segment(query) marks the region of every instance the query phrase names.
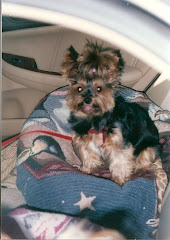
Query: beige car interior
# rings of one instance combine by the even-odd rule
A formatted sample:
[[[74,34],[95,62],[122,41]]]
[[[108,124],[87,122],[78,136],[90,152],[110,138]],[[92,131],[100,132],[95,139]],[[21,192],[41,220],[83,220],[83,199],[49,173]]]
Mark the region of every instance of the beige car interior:
[[[82,18],[78,18],[61,13],[35,7],[17,4],[11,4],[7,2],[2,6],[2,15],[7,16],[18,17],[41,22],[45,22],[56,25],[47,26],[11,31],[2,33],[2,53],[7,55],[3,57],[2,62],[2,122],[1,127],[2,139],[7,138],[19,133],[22,129],[23,124],[40,100],[47,94],[57,88],[67,85],[67,81],[61,76],[55,73],[60,73],[61,68],[61,64],[65,50],[71,45],[75,48],[79,53],[87,39],[95,40],[99,37],[110,43],[104,42],[107,46],[109,45],[120,50],[126,63],[125,69],[121,80],[121,84],[139,91],[145,91],[150,98],[159,106],[163,109],[170,110],[170,74],[169,65],[152,52],[131,39],[122,34],[91,22],[86,21]],[[4,202],[8,202],[11,206],[16,207],[25,203],[25,201],[21,193],[15,189],[10,189],[13,194],[2,191]],[[160,221],[160,234],[164,235],[164,230],[169,220],[165,221],[169,206],[165,205]],[[30,70],[29,68],[25,69],[19,64],[26,58],[33,64],[35,68]],[[164,198],[166,204],[169,204],[170,194],[170,184]],[[161,14],[161,10],[158,6],[159,0],[157,4],[151,4],[152,7],[158,9],[158,13]],[[145,4],[150,1],[136,1]],[[20,204],[17,203],[19,193]],[[133,0],[128,1],[133,3]]]
[[[6,138],[20,132],[22,128],[22,125],[39,101],[48,93],[57,88],[67,85],[65,78],[59,75],[61,68],[61,64],[65,50],[71,45],[75,48],[77,52],[81,51],[87,39],[96,41],[98,39],[87,34],[66,28],[60,25],[48,26],[12,31],[3,33],[2,38],[2,53],[3,51],[2,69],[2,138]],[[121,80],[121,84],[140,91],[146,90],[151,83],[158,78],[159,84],[153,85],[147,92],[149,96],[160,106],[168,110],[169,88],[169,82],[164,79],[161,79],[159,72],[149,66],[134,56],[125,51],[120,49],[126,64]],[[26,60],[34,62],[36,68],[22,68],[22,62]],[[110,46],[112,45],[104,42],[105,45]],[[118,49],[115,45],[111,47]]]

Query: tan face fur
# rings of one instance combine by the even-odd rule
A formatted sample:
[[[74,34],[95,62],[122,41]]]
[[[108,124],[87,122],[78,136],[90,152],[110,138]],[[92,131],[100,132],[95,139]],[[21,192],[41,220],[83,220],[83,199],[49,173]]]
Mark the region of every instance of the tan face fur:
[[[83,76],[79,78],[77,82],[72,84],[69,90],[67,100],[68,98],[68,105],[70,110],[74,112],[76,116],[89,117],[97,116],[102,115],[106,112],[112,109],[115,105],[113,95],[113,90],[106,84],[104,82],[101,78],[97,77],[96,77],[91,80],[85,79]],[[85,98],[90,98],[91,102],[87,104]]]

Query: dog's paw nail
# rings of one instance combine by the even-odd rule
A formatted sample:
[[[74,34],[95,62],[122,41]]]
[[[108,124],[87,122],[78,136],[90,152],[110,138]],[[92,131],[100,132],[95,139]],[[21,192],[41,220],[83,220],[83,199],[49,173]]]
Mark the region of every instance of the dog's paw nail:
[[[81,166],[79,165],[74,164],[73,166],[72,164],[73,167],[79,169],[77,170],[81,170]]]
[[[113,179],[113,181],[121,187],[123,187],[123,186],[125,182],[126,181],[122,181],[117,179]]]

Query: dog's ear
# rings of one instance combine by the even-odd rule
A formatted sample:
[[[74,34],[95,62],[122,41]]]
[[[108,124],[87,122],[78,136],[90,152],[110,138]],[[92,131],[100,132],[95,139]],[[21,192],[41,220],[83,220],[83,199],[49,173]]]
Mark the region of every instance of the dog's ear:
[[[122,72],[123,72],[123,71],[125,64],[125,63],[120,52],[120,50],[115,50],[114,52],[118,58],[119,71]]]
[[[106,64],[108,67],[108,69],[106,73],[107,79],[107,81],[113,85],[113,86],[117,86],[115,85],[119,84],[121,75],[123,71],[125,63],[119,50],[114,50],[113,52],[112,50],[111,56],[111,60],[110,64]]]
[[[73,77],[77,76],[78,72],[78,66],[77,59],[79,55],[73,47],[74,46],[70,46],[70,48],[65,52],[64,56],[64,60],[62,64],[62,66],[61,73],[69,78],[75,78]]]
[[[102,73],[105,77],[108,83],[113,84],[111,85],[116,86],[120,81],[120,77],[122,73],[124,66],[124,61],[119,50],[117,50],[110,48],[106,48],[102,51],[103,57],[103,63],[102,63],[104,67],[102,71]]]

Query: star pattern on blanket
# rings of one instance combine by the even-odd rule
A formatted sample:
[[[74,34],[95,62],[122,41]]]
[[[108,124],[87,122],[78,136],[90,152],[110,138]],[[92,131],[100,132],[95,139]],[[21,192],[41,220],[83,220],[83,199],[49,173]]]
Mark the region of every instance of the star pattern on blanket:
[[[96,210],[95,209],[92,205],[92,201],[97,197],[95,196],[87,197],[82,191],[81,194],[81,200],[74,204],[75,205],[79,206],[80,207],[80,211],[81,211],[86,208],[88,208],[92,210]]]

